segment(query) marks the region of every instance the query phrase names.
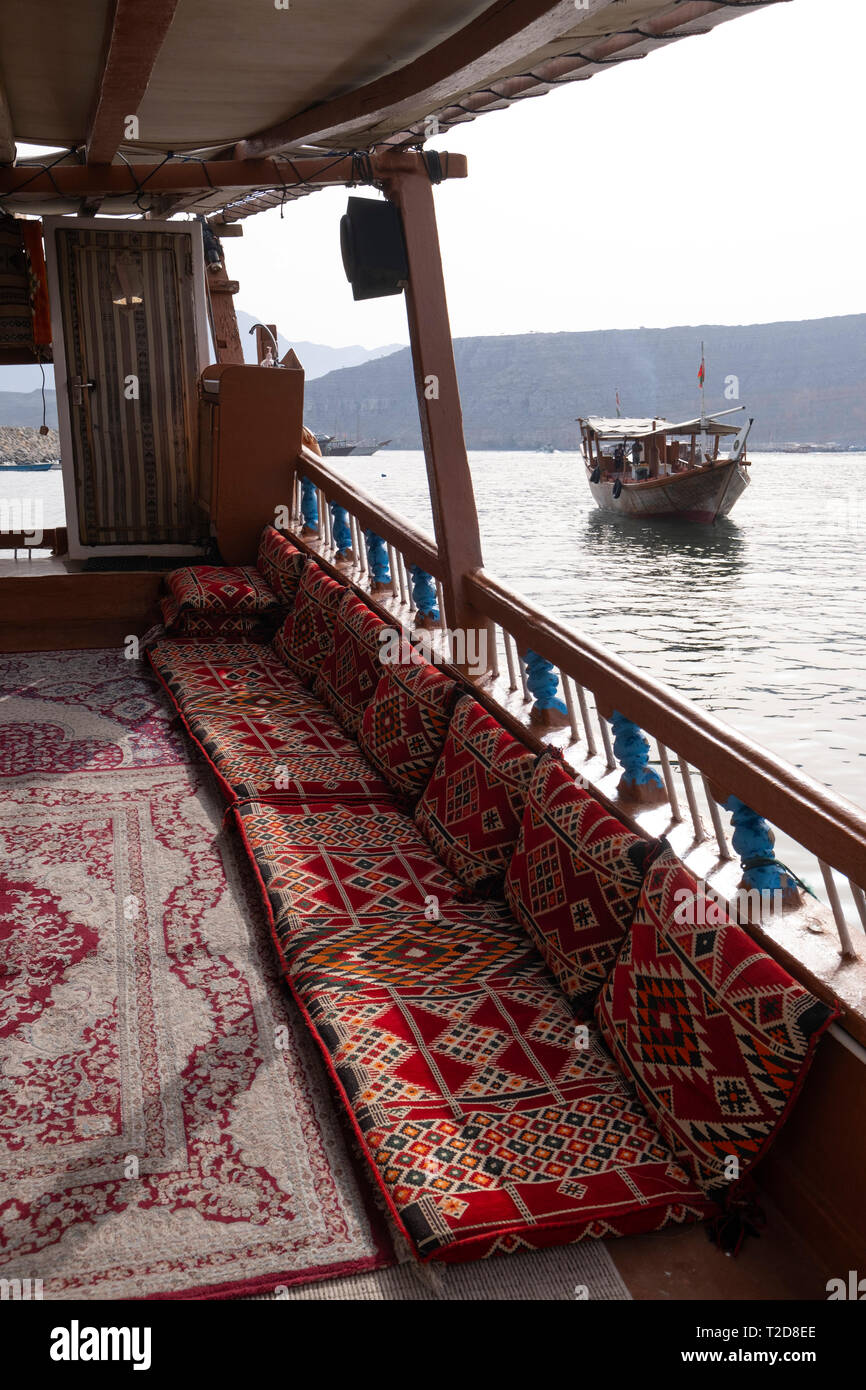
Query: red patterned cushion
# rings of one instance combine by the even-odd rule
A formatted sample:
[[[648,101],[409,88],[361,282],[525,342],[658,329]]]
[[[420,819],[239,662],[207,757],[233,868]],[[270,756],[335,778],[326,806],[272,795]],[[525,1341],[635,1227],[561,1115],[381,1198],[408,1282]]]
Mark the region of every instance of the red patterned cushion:
[[[198,566],[179,569],[167,574],[165,581],[168,592],[176,601],[180,610],[250,615],[272,615],[281,607],[277,596],[255,567],[232,567]]]
[[[516,917],[532,936],[565,993],[572,1000],[595,995],[609,973],[634,914],[650,843],[631,833],[577,785],[556,757],[542,757],[532,777],[517,848],[506,874],[505,896]]]
[[[414,813],[418,826],[442,860],[460,880],[479,894],[493,892],[501,883],[517,840],[527,792],[536,759],[469,695],[458,700],[441,756]]]
[[[291,608],[295,599],[306,557],[272,526],[266,526],[261,536],[257,557],[257,569],[285,608]]]
[[[597,1002],[596,1013],[603,1036],[673,1150],[704,1191],[719,1202],[762,1156],[780,1127],[806,1075],[819,1036],[833,1019],[835,1012],[813,997],[733,922],[703,926],[696,881],[666,847],[648,870],[631,932]],[[738,1161],[725,1169],[731,1156]]]
[[[348,737],[330,711],[314,703],[306,690],[306,705],[300,709],[287,704],[268,709],[242,709],[232,712],[207,711],[188,715],[189,728],[233,796],[273,797],[283,800],[390,795],[388,787],[362,755],[355,742]]]
[[[513,921],[504,904],[486,903],[457,905],[429,921],[421,910],[315,913],[291,911],[283,915],[274,934],[287,976],[307,998],[339,989],[356,990],[359,985],[409,986],[424,985],[446,989],[453,985],[491,985],[502,975],[514,979],[518,973],[528,982],[550,984],[548,973],[526,933]]]
[[[337,611],[346,591],[344,586],[330,577],[312,560],[308,559],[303,570],[294,605],[274,639],[273,650],[302,680],[312,683],[332,645],[334,625]]]
[[[359,743],[365,754],[394,790],[413,801],[421,795],[443,746],[457,689],[455,682],[431,665],[420,660],[416,663],[387,665],[373,697],[364,712],[359,731]]]
[[[345,729],[353,735],[357,734],[362,716],[376,689],[382,669],[379,660],[379,634],[386,630],[386,624],[350,590],[345,590],[335,621],[333,646],[325,658],[314,683],[314,691],[329,706]]]
[[[165,594],[160,600],[160,608],[166,633],[176,636],[195,637],[208,640],[229,640],[233,637],[256,637],[265,640],[273,634],[273,623],[268,621],[266,616],[248,615],[236,612],[206,611],[183,608],[172,594]]]
[[[309,709],[310,700],[308,688],[276,658],[269,647],[245,641],[214,641],[205,645],[195,642],[160,639],[149,647],[147,655],[156,672],[187,719],[205,712],[237,715],[245,711],[290,710],[304,712]]]
[[[420,1258],[457,1262],[575,1241],[641,1232],[698,1219],[712,1209],[626,1085],[590,1022],[577,1035],[573,1011],[540,964],[529,962],[513,939],[490,927],[467,930],[459,919],[426,932],[388,931],[382,950],[397,957],[391,980],[378,981],[372,940],[347,927],[341,952],[336,935],[326,950],[299,943],[289,978],[330,1061],[388,1204]],[[470,981],[460,981],[461,947]]]
[[[409,817],[384,796],[375,800],[346,802],[336,798],[331,802],[276,804],[265,800],[241,802],[234,812],[265,890],[273,922],[279,931],[290,912],[299,916],[347,914],[355,920],[390,912],[424,914],[425,902],[432,894],[445,912],[457,902],[461,887],[439,862]]]

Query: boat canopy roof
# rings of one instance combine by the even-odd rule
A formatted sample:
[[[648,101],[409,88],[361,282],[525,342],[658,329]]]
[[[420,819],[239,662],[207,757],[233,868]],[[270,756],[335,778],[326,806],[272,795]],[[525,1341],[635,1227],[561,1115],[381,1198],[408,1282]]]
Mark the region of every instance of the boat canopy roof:
[[[7,0],[0,5],[0,197],[7,212],[36,215],[77,212],[167,216],[185,210],[213,216],[230,207],[232,221],[315,190],[291,169],[294,158],[420,146],[432,135],[571,81],[581,81],[780,0],[733,0],[729,3],[657,0],[443,0],[423,5],[414,0],[161,0]],[[176,161],[202,162],[200,186],[177,197]],[[136,175],[102,184],[87,173],[136,167]],[[24,143],[50,148],[50,155],[16,148]]]
[[[672,422],[662,417],[643,418],[589,417],[582,421],[589,431],[599,438],[613,440],[638,439],[658,434],[681,434],[704,433],[714,436],[727,436],[736,435],[742,427],[742,422],[722,421],[718,416],[734,414],[734,411],[724,411],[714,416],[708,415],[702,420],[700,416],[682,422]],[[742,411],[745,407],[736,407],[736,412]]]

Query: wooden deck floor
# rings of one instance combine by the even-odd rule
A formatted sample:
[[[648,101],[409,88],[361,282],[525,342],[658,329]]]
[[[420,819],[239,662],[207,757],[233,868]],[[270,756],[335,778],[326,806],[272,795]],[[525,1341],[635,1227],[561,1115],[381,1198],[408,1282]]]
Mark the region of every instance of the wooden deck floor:
[[[736,1257],[729,1256],[710,1243],[704,1226],[692,1226],[607,1242],[607,1249],[632,1297],[638,1300],[687,1301],[754,1301],[791,1300],[826,1301],[826,1281],[841,1271],[827,1269],[823,1261],[804,1243],[769,1199],[761,1198],[768,1225],[759,1238],[748,1238]]]

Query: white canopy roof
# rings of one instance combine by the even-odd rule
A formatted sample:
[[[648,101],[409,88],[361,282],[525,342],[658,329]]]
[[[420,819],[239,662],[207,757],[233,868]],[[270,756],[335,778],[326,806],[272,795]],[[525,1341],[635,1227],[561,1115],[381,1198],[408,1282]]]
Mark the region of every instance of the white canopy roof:
[[[224,0],[0,0],[0,172],[16,160],[16,143],[30,142],[57,148],[58,166],[103,168],[123,161],[158,164],[187,157],[240,161],[413,145],[476,116],[596,75],[780,0],[682,0],[439,0],[434,4],[400,0]],[[80,196],[68,191],[38,192],[11,185],[2,193],[5,208],[33,214],[79,211]],[[237,199],[242,183],[205,183],[206,194],[152,209],[158,216],[184,209],[211,213]],[[113,197],[101,211],[139,215],[147,209],[138,189],[132,198]],[[551,110],[549,140],[572,140]],[[284,195],[286,178],[267,182],[279,202]],[[39,167],[46,159],[19,158],[18,167]],[[251,212],[267,204],[253,199]],[[252,176],[247,187],[264,187]]]
[[[640,418],[600,417],[590,416],[583,422],[594,434],[603,439],[638,439],[661,433],[670,434],[700,432],[702,428],[702,421],[700,416],[681,422],[671,422],[663,417]],[[719,416],[740,412],[746,407],[737,407],[732,410],[720,412],[715,416],[707,415],[703,423],[706,433],[723,436],[737,434],[741,427],[741,423],[721,422]]]

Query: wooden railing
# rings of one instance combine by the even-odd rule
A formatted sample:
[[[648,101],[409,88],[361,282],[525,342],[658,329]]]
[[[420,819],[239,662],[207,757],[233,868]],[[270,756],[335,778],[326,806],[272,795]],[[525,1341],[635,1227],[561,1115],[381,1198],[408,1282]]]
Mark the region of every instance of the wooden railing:
[[[590,784],[610,787],[616,767],[608,717],[617,710],[656,742],[657,760],[666,795],[665,816],[670,826],[692,827],[683,842],[690,851],[716,840],[715,866],[735,863],[719,804],[732,794],[817,859],[844,961],[862,961],[866,954],[866,892],[866,813],[687,699],[514,592],[482,568],[463,576],[463,600],[486,624],[488,639],[487,674],[479,684],[508,708],[511,691],[525,715],[532,700],[522,654],[531,651],[551,662],[558,672],[568,712],[563,750]],[[383,538],[388,546],[395,589],[386,606],[401,620],[411,620],[412,602],[405,562],[420,566],[439,582],[442,572],[435,540],[374,499],[322,459],[305,449],[296,464],[295,525],[300,529],[300,480],[303,475],[317,486],[319,502],[318,550],[326,557],[335,550],[330,532],[329,502],[345,508],[351,517],[355,562],[352,581],[372,589],[363,541],[365,527]],[[866,1012],[866,972],[855,997]],[[840,887],[848,891],[849,911],[841,899]]]
[[[436,543],[431,536],[373,498],[362,489],[331,468],[323,458],[304,447],[295,472],[295,487],[299,488],[302,475],[316,485],[320,495],[319,518],[330,502],[345,507],[361,528],[374,530],[390,545],[400,552],[407,563],[418,565],[437,579],[442,579]],[[300,510],[296,500],[296,517],[300,517]]]

